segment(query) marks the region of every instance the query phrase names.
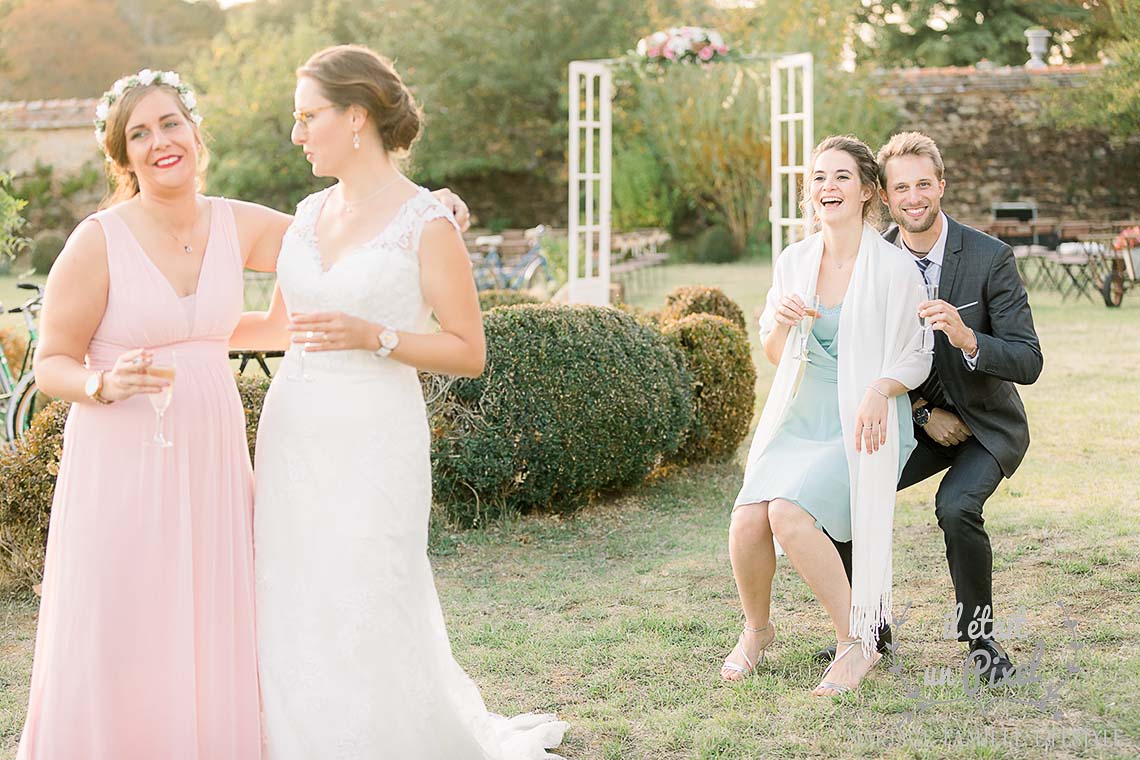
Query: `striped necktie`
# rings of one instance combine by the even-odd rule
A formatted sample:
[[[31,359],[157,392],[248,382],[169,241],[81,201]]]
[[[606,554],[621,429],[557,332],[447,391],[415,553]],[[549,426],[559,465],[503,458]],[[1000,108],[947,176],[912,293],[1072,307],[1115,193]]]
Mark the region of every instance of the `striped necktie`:
[[[931,263],[931,261],[924,257],[920,258],[916,258],[915,261],[923,277],[924,281],[927,281],[926,276],[927,270]]]

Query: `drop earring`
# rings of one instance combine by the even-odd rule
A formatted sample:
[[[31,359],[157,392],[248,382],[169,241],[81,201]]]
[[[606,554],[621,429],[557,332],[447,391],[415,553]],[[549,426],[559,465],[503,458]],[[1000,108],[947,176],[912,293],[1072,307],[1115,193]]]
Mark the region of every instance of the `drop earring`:
[[[353,132],[353,146],[354,150],[360,150],[360,141],[358,132]]]

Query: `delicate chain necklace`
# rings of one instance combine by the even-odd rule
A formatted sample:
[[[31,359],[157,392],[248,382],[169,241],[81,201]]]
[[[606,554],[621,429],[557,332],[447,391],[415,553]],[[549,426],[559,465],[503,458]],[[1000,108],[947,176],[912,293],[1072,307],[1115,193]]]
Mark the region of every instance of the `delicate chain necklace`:
[[[191,255],[195,252],[190,242],[185,242],[173,233],[169,227],[163,223],[143,207],[143,210],[160,228],[180,246],[187,255]],[[201,216],[200,209],[197,209],[198,203],[196,198],[195,203],[197,211],[194,220],[190,226],[189,237],[191,241],[194,233]]]
[[[343,207],[341,211],[342,214],[351,214],[355,213],[356,208],[368,201],[376,198],[403,178],[399,173],[396,178],[386,183],[376,190],[362,198],[349,202],[344,196],[343,185],[341,189],[341,195]]]

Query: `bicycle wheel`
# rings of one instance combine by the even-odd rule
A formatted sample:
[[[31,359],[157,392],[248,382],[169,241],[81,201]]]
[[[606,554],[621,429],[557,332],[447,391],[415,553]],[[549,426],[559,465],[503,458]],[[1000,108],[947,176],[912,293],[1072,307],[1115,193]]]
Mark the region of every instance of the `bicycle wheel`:
[[[549,269],[544,260],[538,259],[529,265],[522,278],[520,290],[542,301],[548,301],[552,294],[553,282]]]
[[[12,395],[6,421],[8,441],[23,440],[35,416],[53,400],[45,394],[38,391],[33,372],[29,371],[21,378]]]

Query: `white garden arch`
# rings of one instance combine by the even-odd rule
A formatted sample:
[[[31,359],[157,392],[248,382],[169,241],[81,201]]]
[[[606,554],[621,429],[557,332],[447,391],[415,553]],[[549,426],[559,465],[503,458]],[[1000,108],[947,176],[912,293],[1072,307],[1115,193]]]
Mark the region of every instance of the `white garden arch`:
[[[572,61],[569,70],[569,160],[568,183],[569,265],[568,302],[608,305],[610,294],[612,142],[613,67],[630,63],[622,59]],[[789,54],[753,54],[736,59],[745,62],[767,62],[770,68],[771,134],[771,213],[773,258],[779,255],[785,243],[806,236],[811,223],[810,210],[805,218],[797,201],[797,186],[805,179],[807,158],[813,145],[813,59],[810,53]]]

